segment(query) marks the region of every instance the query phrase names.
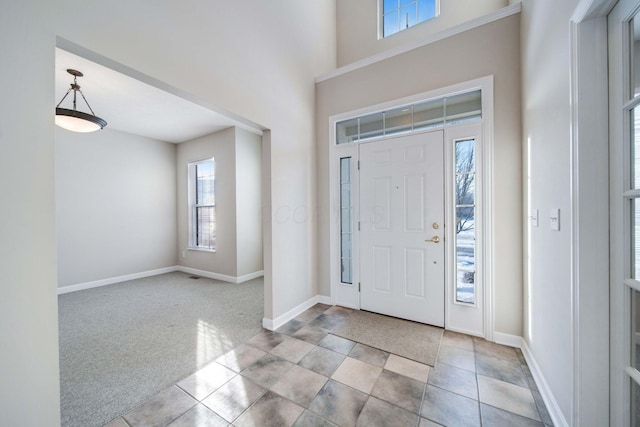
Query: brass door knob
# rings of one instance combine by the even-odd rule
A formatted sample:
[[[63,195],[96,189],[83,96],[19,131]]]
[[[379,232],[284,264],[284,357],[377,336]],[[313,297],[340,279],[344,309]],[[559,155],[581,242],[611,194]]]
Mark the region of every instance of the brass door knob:
[[[434,236],[432,239],[428,239],[424,241],[427,242],[439,243],[440,242],[440,238],[438,236]]]

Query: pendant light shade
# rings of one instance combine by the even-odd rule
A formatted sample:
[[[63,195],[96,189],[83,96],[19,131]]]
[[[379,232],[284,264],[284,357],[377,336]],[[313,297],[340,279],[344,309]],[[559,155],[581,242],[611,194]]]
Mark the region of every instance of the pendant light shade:
[[[77,82],[77,77],[81,77],[84,75],[79,71],[71,69],[67,69],[68,73],[74,76],[74,81],[70,88],[61,100],[56,107],[56,113],[55,124],[65,129],[76,132],[92,132],[103,128],[108,124],[105,120],[96,116],[88,103]],[[92,114],[90,114],[77,110],[76,105],[78,91]],[[73,92],[73,109],[60,108],[60,106],[72,90]]]

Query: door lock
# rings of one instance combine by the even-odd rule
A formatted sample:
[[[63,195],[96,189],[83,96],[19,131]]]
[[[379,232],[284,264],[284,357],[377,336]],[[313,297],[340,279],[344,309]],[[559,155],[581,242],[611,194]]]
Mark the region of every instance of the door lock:
[[[428,242],[439,243],[440,241],[440,240],[439,236],[435,236],[431,239],[424,240],[426,241],[424,242]]]

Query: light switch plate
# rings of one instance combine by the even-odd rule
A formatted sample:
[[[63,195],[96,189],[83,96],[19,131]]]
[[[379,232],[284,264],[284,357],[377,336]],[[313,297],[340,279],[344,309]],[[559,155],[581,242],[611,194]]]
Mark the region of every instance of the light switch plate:
[[[560,209],[551,209],[550,216],[551,230],[555,231],[559,231],[560,229]]]
[[[536,229],[539,225],[539,213],[538,209],[532,209],[531,212],[530,217],[531,227],[536,227]]]

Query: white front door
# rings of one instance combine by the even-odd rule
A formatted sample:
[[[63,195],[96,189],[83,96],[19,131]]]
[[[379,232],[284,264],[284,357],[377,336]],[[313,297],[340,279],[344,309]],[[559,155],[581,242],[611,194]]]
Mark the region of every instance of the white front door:
[[[438,326],[444,326],[445,285],[444,202],[444,142],[443,131],[436,131],[360,144],[360,248],[361,309]]]

